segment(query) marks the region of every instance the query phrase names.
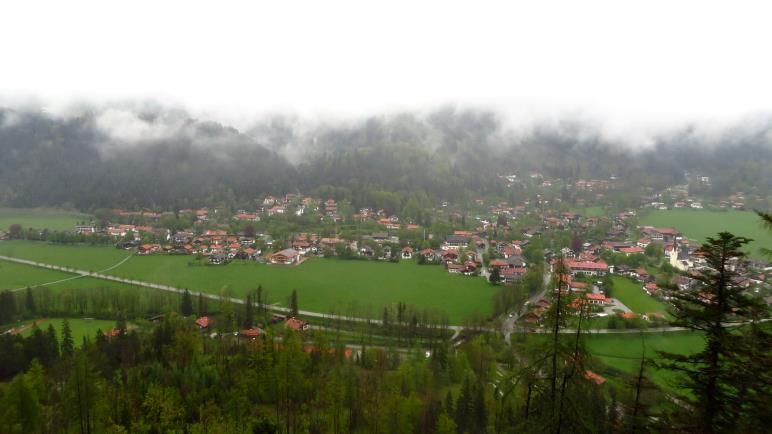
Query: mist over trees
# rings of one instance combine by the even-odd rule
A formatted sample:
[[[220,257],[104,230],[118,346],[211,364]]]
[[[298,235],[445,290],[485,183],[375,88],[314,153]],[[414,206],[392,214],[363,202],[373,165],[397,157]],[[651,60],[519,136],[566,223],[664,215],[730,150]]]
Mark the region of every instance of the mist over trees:
[[[266,194],[300,191],[349,200],[354,205],[371,205],[378,200],[388,202],[387,194],[396,194],[402,208],[411,197],[418,203],[465,199],[485,193],[507,197],[507,186],[495,175],[532,171],[565,179],[618,177],[630,186],[658,188],[684,182],[684,172],[709,173],[713,184],[708,194],[723,195],[736,191],[766,195],[772,188],[772,120],[765,118],[747,126],[739,125],[708,136],[691,126],[657,137],[644,148],[610,140],[599,128],[577,121],[541,122],[516,130],[507,127],[494,112],[469,109],[445,108],[425,115],[403,113],[347,122],[310,123],[296,118],[276,116],[259,120],[242,132],[220,123],[194,119],[184,112],[156,106],[151,110],[108,108],[83,110],[77,115],[55,116],[40,112],[0,108],[0,204],[15,206],[70,205],[84,210],[102,207],[189,207],[223,200],[247,205]]]

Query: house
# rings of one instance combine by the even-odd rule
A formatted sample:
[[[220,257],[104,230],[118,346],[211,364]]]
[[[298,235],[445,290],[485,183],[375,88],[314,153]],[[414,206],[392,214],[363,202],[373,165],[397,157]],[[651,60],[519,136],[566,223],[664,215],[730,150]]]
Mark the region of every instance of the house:
[[[492,268],[507,268],[509,267],[509,263],[505,260],[499,259],[491,259],[489,263],[489,267]]]
[[[215,253],[209,256],[209,260],[210,264],[217,265],[223,265],[228,263],[230,259],[227,254],[221,253]]]
[[[262,330],[258,328],[252,328],[250,329],[245,329],[241,330],[238,332],[238,336],[244,338],[253,340],[257,338],[262,334]]]
[[[195,322],[201,329],[205,329],[209,327],[210,325],[210,318],[207,316],[203,316],[196,319]]]
[[[505,268],[500,271],[501,278],[504,282],[509,284],[521,279],[526,273],[528,269],[521,267],[517,267],[513,268]]]
[[[447,269],[449,273],[455,274],[459,274],[463,273],[466,269],[466,266],[461,264],[453,263],[448,263],[447,265]]]
[[[374,253],[373,249],[367,245],[363,245],[359,250],[359,255],[361,256],[368,257],[372,257]]]
[[[454,249],[467,248],[469,241],[469,237],[456,235],[451,235],[447,237],[445,242],[442,247],[443,250]]]
[[[589,285],[587,283],[583,282],[578,282],[572,281],[567,283],[569,283],[569,288],[571,291],[578,292],[583,292],[587,291]]]
[[[293,330],[298,331],[306,330],[311,326],[307,322],[300,319],[293,317],[291,317],[284,322],[285,327],[289,328]]]
[[[443,261],[447,263],[456,261],[459,257],[458,251],[454,250],[446,250],[442,252],[441,256]]]
[[[138,254],[142,254],[147,255],[158,252],[162,249],[160,244],[143,244],[139,246],[138,250]]]
[[[96,227],[93,225],[77,225],[76,224],[75,229],[76,234],[94,234],[96,231]]]
[[[610,301],[604,294],[596,293],[586,293],[585,298],[589,304],[602,305],[610,303]]]
[[[298,251],[292,248],[288,248],[280,251],[269,256],[269,259],[272,264],[281,264],[288,265],[295,264],[300,260],[300,255]]]
[[[642,248],[637,246],[633,247],[628,247],[620,248],[619,251],[627,256],[629,256],[635,254],[642,254],[646,251]]]
[[[573,276],[580,274],[595,276],[605,276],[609,271],[609,266],[604,261],[592,262],[564,261]]]
[[[428,262],[432,262],[438,259],[433,249],[427,248],[420,251],[419,254],[424,257],[424,259]]]
[[[644,285],[643,289],[650,295],[652,295],[659,290],[659,289],[658,285],[654,282],[649,282]]]
[[[413,251],[412,247],[408,246],[405,246],[402,250],[402,259],[411,259],[412,257]]]

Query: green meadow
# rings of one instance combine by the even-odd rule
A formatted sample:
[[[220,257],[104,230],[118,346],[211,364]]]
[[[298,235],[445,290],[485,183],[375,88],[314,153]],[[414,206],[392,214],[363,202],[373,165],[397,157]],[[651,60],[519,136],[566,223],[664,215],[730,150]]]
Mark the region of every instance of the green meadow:
[[[640,365],[640,358],[645,345],[645,354],[648,359],[661,360],[656,351],[664,351],[686,355],[698,352],[704,347],[704,341],[702,335],[696,332],[678,332],[609,334],[599,334],[593,335],[586,340],[586,347],[592,355],[609,367],[630,374],[636,374]],[[649,368],[649,374],[658,385],[668,388],[673,387],[673,383],[677,378],[674,372]]]
[[[31,228],[55,230],[73,230],[75,225],[82,221],[90,219],[88,215],[77,212],[57,209],[37,208],[39,209],[6,208],[0,207],[0,230],[7,230],[12,224],[21,224],[23,228]]]
[[[68,318],[69,324],[75,345],[80,346],[85,336],[93,341],[98,330],[105,332],[109,331],[115,326],[116,322],[111,320],[84,319],[76,318]],[[49,325],[53,326],[56,332],[57,338],[61,341],[62,334],[61,330],[62,326],[63,318],[46,318],[39,321],[37,327],[45,331]],[[25,337],[31,335],[34,331],[34,327],[30,327],[20,334]]]
[[[473,314],[489,315],[491,311],[491,298],[497,289],[478,277],[451,275],[441,266],[420,266],[410,260],[395,264],[382,262],[313,258],[296,267],[260,264],[252,262],[234,262],[224,266],[197,265],[190,256],[150,256],[133,258],[109,273],[118,276],[166,284],[198,291],[218,293],[228,285],[235,296],[244,296],[260,284],[269,293],[269,302],[285,306],[293,289],[297,289],[300,309],[323,312],[344,312],[354,304],[364,309],[371,308],[373,317],[379,317],[382,307],[392,303],[403,302],[416,307],[445,312],[453,323],[459,323]]]
[[[45,283],[66,279],[74,275],[66,273],[19,264],[6,261],[0,261],[0,290],[9,290],[38,285]]]
[[[665,313],[667,309],[666,305],[658,300],[650,296],[642,290],[642,284],[627,278],[616,276],[611,277],[614,284],[612,293],[612,297],[618,299],[634,312],[639,314],[655,312],[661,312]]]
[[[44,263],[72,267],[89,271],[98,271],[111,267],[133,253],[113,247],[106,247],[75,245],[60,245],[43,242],[34,242],[13,240],[11,241],[0,241],[0,255],[38,261]]]
[[[660,227],[673,227],[677,229],[689,238],[699,242],[704,242],[708,236],[713,236],[722,231],[728,231],[736,235],[748,237],[755,240],[748,247],[747,251],[754,257],[760,257],[759,252],[760,247],[772,248],[772,234],[761,227],[761,219],[752,211],[720,211],[680,209],[672,210],[652,210],[642,215],[639,221],[640,225]]]
[[[235,297],[242,297],[261,284],[270,298],[269,302],[285,306],[293,289],[297,289],[301,310],[349,313],[355,305],[360,314],[379,318],[383,306],[399,302],[446,313],[452,323],[457,324],[474,315],[489,315],[491,311],[491,299],[497,288],[489,285],[483,278],[451,275],[441,266],[419,266],[413,261],[403,261],[397,264],[380,262],[313,258],[296,267],[279,266],[237,261],[223,266],[200,265],[190,256],[135,256],[108,273],[117,276],[219,294],[227,286]],[[0,255],[4,255],[90,270],[101,270],[116,264],[128,256],[129,252],[109,247],[75,246],[61,246],[38,242],[10,241],[0,243]],[[68,274],[1,262],[6,269],[5,275],[17,275],[7,289],[43,283],[64,278]],[[52,288],[62,287],[111,286],[112,282],[83,278],[56,284]]]

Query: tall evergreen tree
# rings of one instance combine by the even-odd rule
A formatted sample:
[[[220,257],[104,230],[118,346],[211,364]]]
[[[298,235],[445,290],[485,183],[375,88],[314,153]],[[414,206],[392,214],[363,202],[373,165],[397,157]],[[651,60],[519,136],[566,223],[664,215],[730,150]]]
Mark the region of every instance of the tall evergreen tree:
[[[27,287],[26,290],[25,307],[28,313],[33,313],[33,315],[36,311],[36,307],[34,298],[30,287]]]
[[[198,316],[202,316],[206,315],[207,311],[207,307],[205,298],[201,292],[199,292],[197,299],[197,312]]]
[[[250,329],[253,327],[254,317],[254,306],[251,294],[248,294],[245,301],[245,310],[243,322],[243,329]]]
[[[290,314],[293,316],[297,316],[299,313],[297,292],[294,288],[291,294],[289,305],[290,310]]]
[[[181,314],[186,317],[191,315],[193,313],[193,309],[191,295],[187,288],[183,293],[181,301],[180,310]]]
[[[61,350],[61,354],[63,358],[68,358],[73,355],[74,349],[74,341],[72,335],[72,333],[69,322],[66,318],[62,322],[62,329]]]
[[[741,408],[743,397],[739,395],[738,385],[733,383],[732,360],[737,352],[735,342],[738,332],[730,330],[730,321],[747,321],[757,302],[745,294],[746,289],[734,282],[736,265],[747,255],[741,249],[752,240],[744,237],[739,237],[727,232],[720,232],[716,238],[709,237],[698,251],[707,261],[707,267],[696,276],[698,283],[695,288],[685,291],[671,291],[675,319],[673,325],[687,328],[704,333],[706,346],[702,351],[687,356],[665,352],[659,353],[665,360],[660,366],[685,374],[682,386],[691,392],[680,398],[692,405],[695,411],[679,412],[675,422],[682,423],[685,429],[709,433],[732,431]]]

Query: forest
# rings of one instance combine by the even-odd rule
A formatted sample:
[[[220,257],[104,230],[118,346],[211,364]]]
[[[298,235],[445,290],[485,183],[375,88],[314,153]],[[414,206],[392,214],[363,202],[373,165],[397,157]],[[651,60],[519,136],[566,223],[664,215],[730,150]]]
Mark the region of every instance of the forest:
[[[748,126],[740,124],[717,135],[707,137],[689,126],[657,137],[654,143],[643,147],[613,141],[592,125],[578,121],[538,122],[525,131],[513,132],[495,112],[451,107],[425,114],[401,113],[344,122],[304,124],[302,120],[278,115],[258,120],[242,131],[219,123],[192,118],[188,113],[157,105],[140,109],[90,108],[62,116],[0,107],[0,204],[18,207],[69,206],[88,211],[104,207],[180,209],[222,201],[247,205],[266,195],[296,191],[349,201],[356,207],[399,201],[400,210],[412,199],[415,207],[447,201],[463,201],[481,195],[493,195],[518,201],[525,192],[508,188],[497,175],[537,173],[566,180],[618,177],[632,194],[685,182],[684,173],[709,173],[713,182],[702,194],[721,196],[737,191],[766,196],[772,187],[772,149],[767,145],[771,120]]]
[[[659,352],[654,359],[642,343],[636,375],[613,372],[586,350],[588,307],[575,301],[569,291],[560,290],[567,271],[558,263],[545,330],[537,339],[503,341],[496,334],[470,326],[465,340],[458,347],[443,337],[443,328],[428,328],[418,335],[410,329],[415,317],[405,306],[384,310],[383,325],[400,340],[372,345],[364,339],[347,343],[336,328],[303,332],[273,325],[268,310],[250,301],[263,299],[260,293],[241,306],[183,295],[124,290],[120,292],[79,290],[38,293],[33,290],[0,293],[0,322],[43,315],[117,317],[115,327],[75,343],[66,318],[57,333],[52,326],[34,329],[28,337],[6,333],[0,336],[0,431],[10,433],[128,433],[475,433],[542,432],[602,433],[607,432],[761,432],[770,422],[772,334],[764,321],[768,308],[735,282],[736,275],[729,263],[745,255],[741,249],[750,240],[724,232],[708,239],[701,249],[710,267],[696,276],[700,285],[691,290],[673,292],[673,324],[703,334],[704,349],[692,354]],[[192,321],[198,316],[215,313],[224,320],[204,331]],[[670,371],[675,379],[666,389],[651,381],[654,369]],[[257,338],[236,338],[231,331],[261,325]],[[429,350],[420,350],[411,336],[421,338]],[[293,293],[292,311],[303,304]]]

